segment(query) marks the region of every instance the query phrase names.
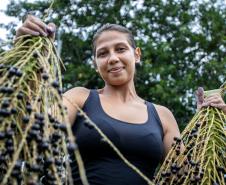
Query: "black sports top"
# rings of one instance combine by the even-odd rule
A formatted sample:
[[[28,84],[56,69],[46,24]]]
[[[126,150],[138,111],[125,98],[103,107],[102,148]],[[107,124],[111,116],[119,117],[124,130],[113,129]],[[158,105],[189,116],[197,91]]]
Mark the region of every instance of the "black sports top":
[[[142,124],[133,124],[118,120],[111,117],[105,113],[101,105],[98,92],[95,90],[91,90],[89,95],[84,105],[83,109],[90,118],[111,140],[127,159],[149,178],[152,179],[156,168],[163,156],[163,131],[160,119],[152,103],[146,102],[148,110],[148,120]],[[146,185],[147,183],[134,171],[122,161],[108,144],[101,139],[101,137],[96,130],[88,127],[84,123],[84,118],[78,117],[72,127],[74,133],[77,138],[77,143],[83,159],[86,171],[86,174],[90,185]],[[81,183],[76,162],[73,159],[71,164],[74,183],[76,185],[80,185]]]

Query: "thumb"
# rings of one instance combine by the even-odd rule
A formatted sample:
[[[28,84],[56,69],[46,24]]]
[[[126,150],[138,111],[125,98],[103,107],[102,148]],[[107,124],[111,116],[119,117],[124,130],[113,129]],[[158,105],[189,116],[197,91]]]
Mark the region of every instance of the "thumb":
[[[49,23],[47,26],[47,29],[49,37],[53,40],[55,39],[56,27],[57,26],[53,23]]]
[[[201,87],[199,87],[195,94],[196,94],[197,107],[198,109],[201,108],[201,105],[204,101],[204,89]]]

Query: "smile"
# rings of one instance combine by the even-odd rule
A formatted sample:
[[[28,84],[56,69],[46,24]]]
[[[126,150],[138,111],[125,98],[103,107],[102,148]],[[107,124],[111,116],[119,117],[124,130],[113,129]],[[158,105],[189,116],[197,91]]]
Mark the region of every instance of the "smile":
[[[110,68],[112,69],[108,70],[108,72],[113,73],[118,73],[122,71],[125,67],[113,67],[115,68]]]

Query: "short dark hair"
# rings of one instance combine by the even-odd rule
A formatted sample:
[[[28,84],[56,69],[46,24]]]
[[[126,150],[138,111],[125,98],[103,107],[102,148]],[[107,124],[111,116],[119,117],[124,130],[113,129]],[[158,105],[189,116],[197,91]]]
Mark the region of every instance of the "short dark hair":
[[[108,31],[116,31],[127,34],[128,38],[128,41],[132,48],[136,49],[136,46],[134,38],[131,31],[125,27],[117,24],[112,24],[108,23],[99,28],[95,34],[94,33],[92,45],[93,47],[93,55],[95,58],[96,46],[96,41],[100,36],[103,32]]]

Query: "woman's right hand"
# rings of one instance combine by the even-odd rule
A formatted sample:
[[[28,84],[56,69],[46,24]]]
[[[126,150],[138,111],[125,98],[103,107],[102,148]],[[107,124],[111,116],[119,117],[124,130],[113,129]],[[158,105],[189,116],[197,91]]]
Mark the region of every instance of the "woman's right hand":
[[[39,36],[43,36],[47,37],[47,36],[53,39],[54,39],[55,35],[55,33],[56,27],[54,23],[45,24],[42,20],[32,15],[28,14],[26,17],[26,18],[21,27],[20,26],[16,32],[16,38],[20,37],[18,36],[26,35]]]
[[[226,104],[220,94],[218,93],[213,94],[208,96],[209,97],[204,97],[204,89],[201,87],[200,86],[196,92],[197,108],[197,110],[199,110],[203,107],[206,107],[210,106],[215,107],[221,109],[226,115]]]

